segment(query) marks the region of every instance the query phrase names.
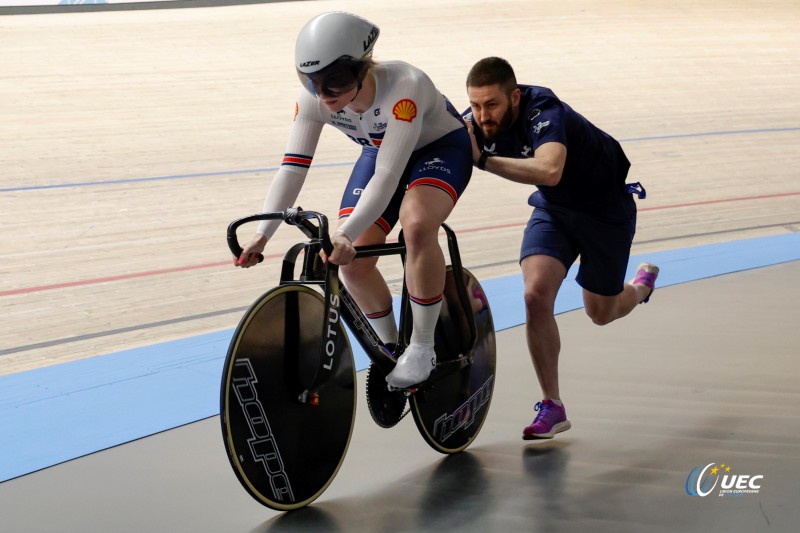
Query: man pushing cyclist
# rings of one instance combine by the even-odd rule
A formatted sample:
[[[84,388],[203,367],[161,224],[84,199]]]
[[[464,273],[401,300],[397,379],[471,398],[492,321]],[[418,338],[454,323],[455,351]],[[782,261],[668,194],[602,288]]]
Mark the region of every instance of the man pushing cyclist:
[[[547,88],[518,84],[511,65],[502,58],[488,57],[477,62],[467,75],[466,86],[471,108],[464,112],[472,138],[473,160],[477,167],[512,181],[536,186],[538,190],[530,196],[528,203],[535,208],[523,236],[520,259],[525,288],[526,332],[529,351],[544,397],[534,408],[538,413],[533,422],[523,430],[523,439],[549,438],[572,427],[560,398],[558,371],[560,337],[554,314],[555,299],[569,268],[580,255],[581,261],[576,281],[582,287],[585,311],[595,324],[603,325],[626,315],[652,295],[659,268],[649,263],[640,264],[633,282],[623,283],[636,224],[636,206],[631,193],[645,194],[638,184],[625,185],[630,164],[618,142],[576,112]]]

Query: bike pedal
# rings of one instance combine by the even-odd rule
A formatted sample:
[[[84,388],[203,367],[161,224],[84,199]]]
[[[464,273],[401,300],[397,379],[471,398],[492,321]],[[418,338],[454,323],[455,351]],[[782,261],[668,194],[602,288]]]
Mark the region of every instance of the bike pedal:
[[[418,391],[419,389],[418,387],[402,388],[394,387],[391,385],[387,384],[387,389],[391,392],[398,392],[408,396]]]

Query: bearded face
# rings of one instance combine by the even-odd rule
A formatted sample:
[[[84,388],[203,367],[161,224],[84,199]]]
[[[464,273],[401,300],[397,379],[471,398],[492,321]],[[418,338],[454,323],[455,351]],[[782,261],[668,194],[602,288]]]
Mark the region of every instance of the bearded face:
[[[481,87],[468,87],[468,94],[473,115],[473,121],[480,129],[487,141],[491,141],[498,135],[509,129],[515,120],[515,112],[511,97],[500,89],[499,84]]]

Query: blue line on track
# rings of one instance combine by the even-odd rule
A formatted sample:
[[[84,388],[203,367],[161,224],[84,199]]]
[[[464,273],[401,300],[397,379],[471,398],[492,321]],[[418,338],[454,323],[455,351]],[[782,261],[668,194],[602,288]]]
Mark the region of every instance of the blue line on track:
[[[779,128],[759,129],[724,131],[706,132],[679,134],[621,139],[620,142],[635,142],[684,138],[705,137],[735,135],[786,132],[791,132],[800,131],[800,127],[793,127],[789,128]]]
[[[175,175],[103,181],[83,182],[22,187],[0,188],[0,193],[66,188],[115,185],[121,184],[190,179],[231,175],[249,174],[265,172],[275,172],[280,167],[270,167],[267,168],[227,171]],[[768,133],[789,132],[800,131],[800,127],[788,127],[786,128],[756,129],[691,133],[620,139],[620,142],[638,142],[686,138]],[[315,164],[315,167],[331,167],[353,165],[353,161],[347,162],[320,164]]]
[[[135,178],[105,181],[85,182],[22,187],[4,188],[0,188],[0,193],[50,189],[97,186],[116,185],[121,184],[190,179],[231,175],[249,174],[265,172],[273,172],[277,171],[279,167],[228,171],[163,176],[140,178]],[[314,165],[316,167],[331,167],[348,165],[352,165],[352,162],[344,162],[340,163],[331,163]]]

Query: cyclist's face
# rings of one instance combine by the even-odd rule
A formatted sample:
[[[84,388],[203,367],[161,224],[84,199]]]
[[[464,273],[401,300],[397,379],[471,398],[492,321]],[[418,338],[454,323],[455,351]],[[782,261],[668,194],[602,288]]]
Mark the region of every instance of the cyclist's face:
[[[490,140],[510,127],[516,116],[519,99],[519,89],[515,89],[510,95],[506,94],[499,84],[479,87],[468,87],[467,90],[474,122],[481,130],[486,139]]]
[[[358,69],[350,63],[342,64],[336,61],[334,64],[318,72],[311,74],[305,74],[298,72],[299,77],[309,91],[323,101],[328,108],[335,111],[339,111],[354,98],[358,90]]]
[[[329,110],[337,112],[341,110],[354,99],[357,94],[358,85],[344,88],[326,88],[319,92],[319,97]]]

